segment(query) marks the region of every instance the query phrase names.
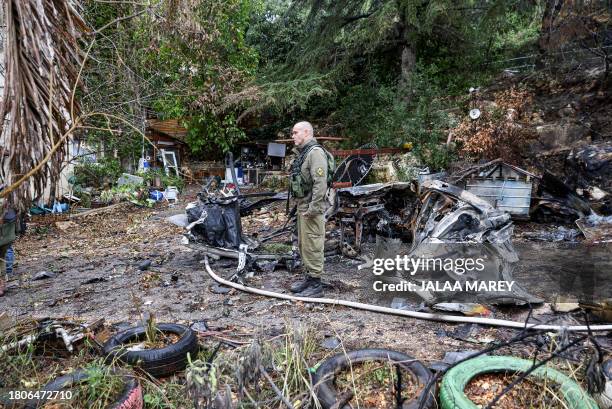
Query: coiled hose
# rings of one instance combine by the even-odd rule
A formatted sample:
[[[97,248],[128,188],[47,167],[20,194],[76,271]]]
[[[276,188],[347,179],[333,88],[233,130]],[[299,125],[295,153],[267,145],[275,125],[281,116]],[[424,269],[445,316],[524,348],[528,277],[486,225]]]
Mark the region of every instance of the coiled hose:
[[[217,275],[210,267],[207,256],[205,256],[205,267],[207,272],[211,278],[221,284],[241,291],[274,298],[295,301],[333,305],[338,305],[373,312],[413,318],[433,321],[463,323],[473,323],[492,326],[522,329],[528,328],[535,330],[558,331],[564,330],[569,331],[583,332],[590,331],[608,331],[612,330],[612,324],[586,326],[578,325],[564,326],[560,325],[538,324],[533,324],[516,321],[477,317],[469,317],[437,314],[413,311],[409,311],[338,299],[301,297],[295,296],[264,290],[242,285],[225,279]]]

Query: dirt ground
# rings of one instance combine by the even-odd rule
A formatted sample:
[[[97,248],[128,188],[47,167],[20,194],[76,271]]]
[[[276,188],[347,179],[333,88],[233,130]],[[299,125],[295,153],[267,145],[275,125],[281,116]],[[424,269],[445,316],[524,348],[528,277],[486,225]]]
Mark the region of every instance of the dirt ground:
[[[250,334],[272,336],[281,333],[286,324],[296,322],[314,327],[319,331],[320,339],[334,337],[340,340],[346,350],[369,347],[385,347],[408,353],[426,362],[441,359],[445,352],[481,348],[490,342],[508,339],[516,332],[508,329],[438,323],[378,314],[341,307],[296,303],[234,291],[224,294],[213,293],[210,289],[214,282],[205,271],[202,254],[181,244],[181,228],[169,223],[167,217],[183,212],[184,206],[195,197],[195,188],[191,187],[176,206],[160,205],[150,210],[126,203],[106,212],[57,223],[51,215],[32,222],[26,234],[15,243],[16,267],[10,279],[6,296],[0,299],[0,309],[17,318],[72,317],[90,321],[103,317],[109,323],[135,323],[143,311],[153,311],[159,322],[191,323],[203,320],[211,329],[226,330],[247,341]],[[517,246],[519,253],[529,263],[521,265],[514,277],[528,285],[537,283],[542,273],[566,264],[567,243],[537,243],[520,239],[524,232],[540,228],[529,225],[517,228]],[[336,256],[326,259],[326,270],[334,287],[326,293],[326,297],[369,302],[367,293],[355,291],[371,273],[366,270],[357,270],[358,261]],[[249,285],[284,293],[295,276],[282,269],[267,273],[258,273],[249,280]],[[523,320],[528,312],[526,308],[493,308],[492,317]],[[213,264],[213,269],[228,278],[235,269],[236,261],[221,259]],[[535,309],[535,315],[549,321],[553,315],[548,303]],[[574,242],[572,257],[575,261],[585,249],[584,245]],[[55,273],[53,278],[31,280],[40,271]],[[610,267],[609,248],[603,248],[601,258]],[[575,320],[567,315],[554,318],[558,322]],[[145,270],[138,269],[147,259],[152,264]],[[463,332],[470,336],[455,336]],[[371,251],[371,244],[365,251]]]

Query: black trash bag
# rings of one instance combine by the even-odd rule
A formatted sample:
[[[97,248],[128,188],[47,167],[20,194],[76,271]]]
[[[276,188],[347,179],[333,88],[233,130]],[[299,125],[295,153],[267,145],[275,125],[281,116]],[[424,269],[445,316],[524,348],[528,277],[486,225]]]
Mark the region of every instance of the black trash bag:
[[[202,218],[202,214],[206,212],[205,220],[201,223],[196,225],[191,231],[194,235],[208,244],[216,247],[233,248],[238,249],[242,241],[241,238],[242,230],[239,209],[237,199],[214,202],[205,202],[199,201],[187,207],[186,212],[189,224]]]

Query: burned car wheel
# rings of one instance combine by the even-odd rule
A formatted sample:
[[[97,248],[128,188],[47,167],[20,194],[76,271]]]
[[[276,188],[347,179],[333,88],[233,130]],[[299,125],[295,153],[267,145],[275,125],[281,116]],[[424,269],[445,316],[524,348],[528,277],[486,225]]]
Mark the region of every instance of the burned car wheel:
[[[389,361],[397,365],[405,371],[411,374],[414,382],[418,384],[421,388],[428,384],[433,375],[421,362],[410,356],[400,352],[383,349],[363,349],[349,352],[345,354],[339,354],[330,358],[323,362],[317,370],[313,377],[313,382],[318,399],[324,408],[328,409],[340,405],[339,407],[350,408],[349,404],[342,405],[343,402],[339,402],[338,393],[335,388],[334,381],[337,374],[347,369],[350,365],[374,361]],[[403,402],[402,409],[418,409],[421,396],[420,393],[411,399]],[[422,408],[426,409],[435,407],[435,388],[431,388]]]
[[[110,338],[104,346],[104,353],[109,361],[116,359],[137,366],[154,377],[168,376],[184,369],[187,365],[189,353],[194,358],[199,348],[197,337],[194,331],[187,326],[169,323],[160,323],[155,326],[160,332],[178,335],[179,339],[174,343],[161,348],[140,350],[128,350],[124,344],[145,339],[146,330],[144,326],[134,327],[121,332]]]
[[[143,409],[143,398],[142,387],[136,378],[127,374],[122,374],[122,379],[124,383],[123,389],[118,399],[108,408],[115,409]],[[88,371],[84,369],[78,369],[71,373],[57,378],[45,385],[42,390],[48,392],[55,392],[68,390],[82,383],[86,383],[90,375]],[[27,409],[33,409],[42,407],[46,404],[48,399],[40,399],[36,400],[30,400],[23,406]]]

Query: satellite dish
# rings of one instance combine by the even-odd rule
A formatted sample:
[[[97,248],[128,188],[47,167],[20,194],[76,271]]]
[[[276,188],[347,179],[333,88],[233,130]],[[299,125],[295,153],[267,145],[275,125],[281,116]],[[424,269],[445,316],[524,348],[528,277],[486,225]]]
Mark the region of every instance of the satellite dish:
[[[481,112],[479,109],[475,108],[471,110],[470,110],[469,114],[470,118],[474,120],[479,118],[481,114]]]

